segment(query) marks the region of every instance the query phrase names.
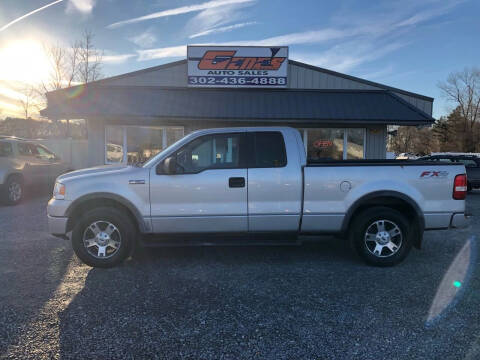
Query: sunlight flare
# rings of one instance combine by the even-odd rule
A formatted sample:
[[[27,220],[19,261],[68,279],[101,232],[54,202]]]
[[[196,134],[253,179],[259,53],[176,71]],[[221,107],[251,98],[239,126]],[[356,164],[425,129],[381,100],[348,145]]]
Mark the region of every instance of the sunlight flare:
[[[33,40],[21,40],[9,43],[4,47],[0,49],[0,79],[18,81],[34,85],[47,80],[49,75],[49,60],[40,42]]]

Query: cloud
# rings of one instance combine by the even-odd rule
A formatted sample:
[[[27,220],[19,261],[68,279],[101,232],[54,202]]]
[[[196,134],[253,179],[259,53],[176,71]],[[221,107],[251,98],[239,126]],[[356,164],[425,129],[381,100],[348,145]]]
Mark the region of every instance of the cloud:
[[[208,8],[202,11],[197,14],[187,22],[184,28],[184,34],[194,34],[201,33],[208,30],[216,28],[224,27],[236,22],[240,22],[244,16],[242,9],[252,5],[256,2],[251,1],[249,2],[243,2],[230,4],[219,7]]]
[[[257,24],[257,22],[253,21],[255,22],[249,22],[239,23],[227,26],[215,28],[203,31],[189,36],[189,38],[195,38],[212,34],[217,33],[222,33],[231,31],[237,29]]]
[[[373,44],[361,43],[355,41],[351,41],[338,45],[336,45],[320,53],[298,53],[292,50],[292,58],[299,61],[341,72],[348,72],[364,63],[376,60],[405,46],[407,43],[399,42],[392,42],[379,47]]]
[[[157,59],[175,57],[185,57],[187,50],[186,45],[181,45],[179,46],[169,47],[137,51],[138,55],[138,60],[143,61]]]
[[[118,64],[123,63],[129,59],[136,56],[136,54],[116,54],[108,55],[108,54],[102,56],[102,62],[107,63],[114,64]]]
[[[125,25],[139,22],[163,17],[172,16],[205,10],[227,5],[252,2],[256,0],[213,0],[204,3],[192,5],[184,6],[176,8],[153,13],[143,16],[126,20],[121,21],[108,25],[107,28],[112,29]]]
[[[153,46],[157,40],[156,36],[149,30],[148,30],[138,35],[128,38],[128,40],[132,42],[136,45],[143,48],[148,48]]]
[[[269,46],[303,44],[320,43],[341,38],[349,35],[349,33],[345,31],[332,29],[325,29],[323,30],[303,32],[287,34],[279,36],[256,40],[248,40],[229,42],[215,43],[211,43],[208,45],[216,45],[220,46],[224,45],[255,46]],[[172,57],[177,57],[186,56],[186,45],[177,46],[137,51],[139,55],[138,61],[140,61]]]
[[[48,8],[49,7],[61,2],[65,0],[56,0],[46,5],[36,9],[26,14],[19,17],[0,28],[0,32],[4,31],[6,29],[12,25],[36,13]]]
[[[413,26],[448,13],[451,9],[459,4],[464,1],[459,1],[449,2],[447,1],[445,6],[437,8],[432,8],[421,11],[411,16],[396,24],[397,27],[409,26]]]
[[[67,10],[68,13],[77,11],[82,13],[84,14],[88,14],[92,12],[93,8],[95,5],[95,0],[68,0]]]
[[[21,93],[10,88],[11,87],[0,86],[0,96],[4,97],[2,98],[7,98],[13,100],[20,100],[24,99],[25,96]]]
[[[414,31],[423,24],[445,14],[459,3],[458,1],[430,1],[428,9],[423,3],[420,8],[417,1],[412,1],[407,4],[402,3],[403,7],[397,11],[383,12],[372,15],[359,16],[354,14],[343,14],[327,28],[290,33],[260,39],[244,40],[231,42],[211,43],[207,45],[274,46],[291,46],[290,50],[291,58],[342,72],[348,72],[355,71],[365,73],[364,65],[375,61],[408,45],[415,40]],[[174,57],[186,57],[186,45],[180,45],[139,51],[137,60],[141,61]],[[386,76],[390,68],[381,73],[372,73],[370,77],[377,77]],[[220,27],[206,28],[203,33],[229,27],[234,25]],[[193,38],[201,36],[202,32],[193,33]]]

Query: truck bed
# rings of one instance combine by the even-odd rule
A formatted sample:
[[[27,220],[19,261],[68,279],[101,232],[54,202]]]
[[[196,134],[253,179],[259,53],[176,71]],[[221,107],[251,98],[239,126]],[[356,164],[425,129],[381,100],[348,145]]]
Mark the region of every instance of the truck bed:
[[[436,161],[436,162],[420,160],[403,160],[381,159],[361,159],[339,160],[322,159],[322,160],[307,159],[307,163],[306,166],[310,167],[333,166],[432,166],[432,164],[441,165],[450,165],[454,166],[459,164],[448,162]]]

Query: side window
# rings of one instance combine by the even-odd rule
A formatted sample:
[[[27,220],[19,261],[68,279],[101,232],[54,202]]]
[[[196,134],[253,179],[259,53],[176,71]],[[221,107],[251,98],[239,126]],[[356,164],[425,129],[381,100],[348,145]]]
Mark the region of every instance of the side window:
[[[50,160],[55,158],[55,155],[47,149],[45,147],[38,145],[34,145],[36,153],[41,157],[41,158]]]
[[[35,156],[34,150],[31,144],[25,143],[17,143],[17,146],[19,154],[23,156]]]
[[[279,132],[255,132],[253,135],[253,144],[252,148],[253,154],[252,158],[253,162],[250,167],[255,168],[267,168],[284,167],[287,163],[287,159],[283,135]]]
[[[4,157],[11,156],[13,153],[12,145],[8,142],[0,142],[0,157]]]
[[[244,133],[234,133],[232,134],[223,134],[203,136],[194,140],[185,146],[176,153],[177,169],[177,173],[195,173],[209,169],[219,169],[240,168],[244,167],[242,159],[244,149],[242,145]]]

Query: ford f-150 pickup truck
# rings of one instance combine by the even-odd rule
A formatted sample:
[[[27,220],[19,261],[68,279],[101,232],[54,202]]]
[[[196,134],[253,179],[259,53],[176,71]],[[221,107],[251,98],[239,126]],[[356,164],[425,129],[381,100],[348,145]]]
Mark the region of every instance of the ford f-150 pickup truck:
[[[412,246],[420,247],[424,230],[466,226],[465,201],[467,182],[464,165],[401,160],[307,161],[304,144],[298,130],[286,127],[251,127],[201,130],[191,133],[140,166],[106,166],[76,171],[58,177],[47,209],[50,232],[58,237],[71,238],[74,251],[80,259],[90,266],[112,267],[131,255],[138,244],[155,246],[203,244],[261,244],[296,243],[306,235],[334,234],[349,240],[356,252],[369,264],[381,266],[395,265],[406,257]]]

